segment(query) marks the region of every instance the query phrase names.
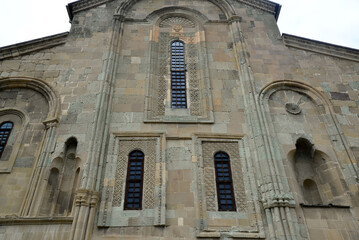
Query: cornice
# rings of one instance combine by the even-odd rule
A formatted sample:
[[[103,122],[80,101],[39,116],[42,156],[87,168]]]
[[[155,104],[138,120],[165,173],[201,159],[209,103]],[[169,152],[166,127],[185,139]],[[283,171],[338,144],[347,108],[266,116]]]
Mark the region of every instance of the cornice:
[[[65,42],[67,36],[70,33],[66,32],[46,37],[33,40],[20,43],[3,47],[0,48],[0,60],[17,57],[23,55],[33,52],[41,50],[46,49],[66,43]]]
[[[71,22],[75,13],[85,10],[113,1],[114,0],[81,0],[74,2],[67,5],[67,9],[70,20]],[[279,16],[281,5],[278,4],[267,0],[237,0],[237,1],[245,4],[262,10],[270,13],[274,15],[276,19],[277,20]]]
[[[264,10],[262,11],[268,12],[274,15],[276,20],[278,20],[280,11],[281,9],[281,5],[278,4],[267,0],[237,0],[237,1],[253,7],[259,9]]]
[[[11,216],[7,216],[5,217],[0,217],[0,226],[9,225],[40,225],[59,224],[72,224],[73,218],[74,217],[31,217]]]
[[[92,8],[106,3],[109,2],[114,1],[112,0],[78,0],[80,1],[73,2],[67,5],[67,9],[70,20],[71,22],[73,18],[73,16],[74,14],[78,12]]]
[[[313,52],[330,56],[348,60],[352,61],[359,62],[359,50],[327,43],[300,37],[287,34],[283,34],[282,37],[284,45],[288,47],[295,48],[307,51]]]

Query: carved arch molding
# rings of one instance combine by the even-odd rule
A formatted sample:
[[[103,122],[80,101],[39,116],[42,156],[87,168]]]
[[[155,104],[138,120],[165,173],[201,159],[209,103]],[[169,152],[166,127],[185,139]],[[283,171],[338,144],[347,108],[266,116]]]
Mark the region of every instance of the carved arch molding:
[[[266,130],[270,135],[275,136],[275,123],[271,116],[275,113],[270,113],[274,105],[276,108],[275,114],[278,110],[282,114],[288,113],[288,121],[291,119],[302,119],[310,114],[309,119],[316,118],[316,121],[321,121],[325,124],[320,135],[327,135],[327,141],[333,150],[330,155],[333,157],[333,160],[338,162],[342,169],[346,169],[347,173],[344,177],[349,185],[356,185],[356,183],[350,180],[358,176],[357,167],[353,153],[350,148],[348,142],[334,113],[332,104],[328,98],[321,92],[309,85],[305,83],[297,81],[282,80],[273,82],[264,87],[259,94],[259,101],[265,124]],[[293,142],[293,149],[295,149],[295,141],[302,137],[311,141],[318,146],[318,142],[315,142],[313,137],[315,133],[301,128],[299,132],[295,131],[291,135]],[[279,141],[279,139],[271,138],[268,143],[274,146],[281,145],[272,141]],[[311,104],[313,109],[309,109],[309,104]],[[272,108],[268,105],[272,101]],[[302,125],[297,124],[299,128]],[[308,109],[305,109],[306,105]],[[286,128],[284,125],[282,128]],[[292,126],[294,129],[296,126]],[[328,146],[328,144],[323,145]]]
[[[210,86],[207,57],[204,35],[199,33],[204,30],[197,18],[195,13],[182,9],[174,13],[169,9],[167,10],[171,12],[163,13],[155,19],[150,44],[150,70],[148,74],[148,80],[146,98],[145,122],[194,122],[213,123],[213,109],[210,91]],[[170,61],[171,57],[170,50],[171,42],[179,40],[185,43],[186,75],[187,82],[186,91],[188,109],[171,109],[171,101],[169,91],[171,86],[170,75]]]
[[[46,83],[46,82],[39,79],[23,77],[9,77],[11,78],[6,78],[0,79],[0,91],[4,89],[13,88],[28,88],[40,93],[42,95],[43,95],[48,102],[49,106],[49,112],[47,116],[47,120],[51,119],[56,118],[59,116],[60,112],[60,99],[58,95],[49,84]]]
[[[225,15],[227,19],[229,19],[235,15],[236,15],[236,12],[232,5],[230,4],[228,0],[210,0],[208,1],[212,3],[215,5],[219,8],[221,9],[221,10]],[[133,6],[135,4],[141,0],[127,0],[123,2],[120,5],[116,10],[115,16],[116,15],[124,16],[125,17]]]

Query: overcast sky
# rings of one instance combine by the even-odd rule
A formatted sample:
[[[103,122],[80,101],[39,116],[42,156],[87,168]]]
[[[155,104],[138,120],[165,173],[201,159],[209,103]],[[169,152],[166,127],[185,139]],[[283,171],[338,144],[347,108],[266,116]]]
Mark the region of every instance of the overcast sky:
[[[277,0],[276,2],[282,5],[278,23],[281,32],[335,44],[359,49],[359,0]],[[72,0],[2,0],[0,14],[0,47],[68,31],[70,27],[66,6]]]

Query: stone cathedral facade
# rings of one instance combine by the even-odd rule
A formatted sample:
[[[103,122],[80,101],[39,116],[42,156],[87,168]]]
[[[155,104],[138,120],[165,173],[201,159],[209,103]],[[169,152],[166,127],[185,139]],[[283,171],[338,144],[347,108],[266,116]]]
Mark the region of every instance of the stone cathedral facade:
[[[334,45],[280,33],[276,22],[282,6],[266,0],[81,0],[67,5],[71,25],[69,32],[0,48],[0,240],[112,240],[116,239],[177,240],[184,239],[359,240],[359,191],[358,187],[359,135],[359,50]]]

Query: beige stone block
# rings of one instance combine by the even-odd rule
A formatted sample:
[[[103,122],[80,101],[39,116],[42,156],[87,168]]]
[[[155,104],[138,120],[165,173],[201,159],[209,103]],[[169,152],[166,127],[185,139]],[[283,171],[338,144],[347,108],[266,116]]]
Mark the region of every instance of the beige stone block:
[[[315,229],[309,228],[311,229],[307,229],[309,230],[309,234],[311,239],[326,240],[326,238],[327,240],[326,235],[324,230]]]
[[[329,230],[331,229],[325,231],[325,232],[328,240],[337,240],[342,239],[340,234],[339,232],[335,230]]]

